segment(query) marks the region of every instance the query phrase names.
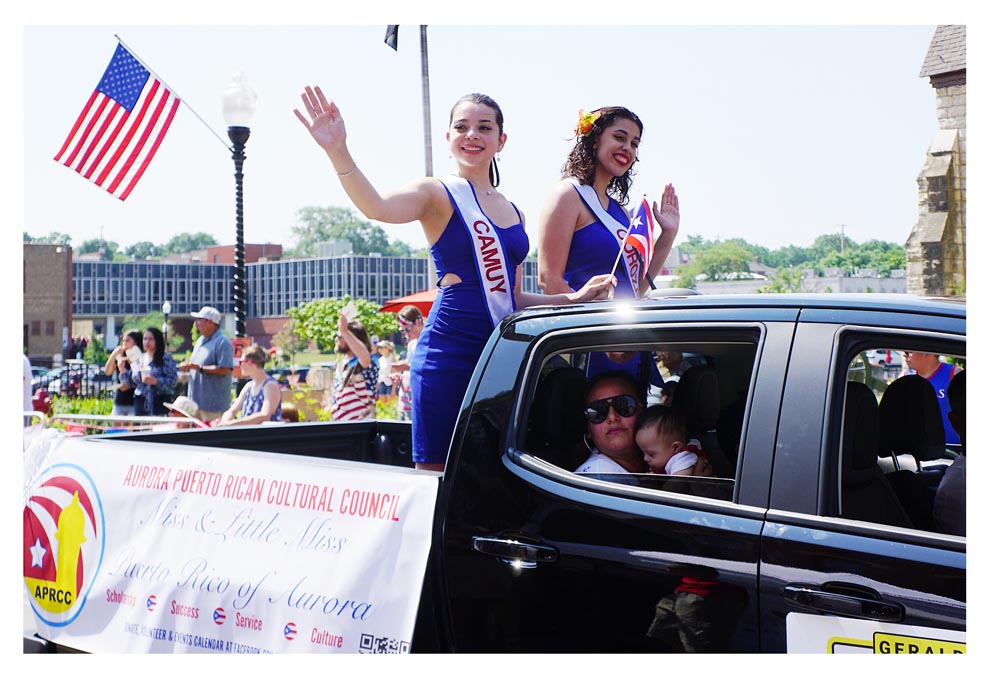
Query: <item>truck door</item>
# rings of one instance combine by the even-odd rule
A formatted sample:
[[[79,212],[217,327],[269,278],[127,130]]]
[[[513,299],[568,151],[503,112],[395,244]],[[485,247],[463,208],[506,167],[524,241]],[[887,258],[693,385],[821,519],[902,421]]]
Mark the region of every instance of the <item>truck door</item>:
[[[932,525],[932,502],[941,476],[960,451],[946,446],[934,396],[924,401],[925,380],[909,375],[918,391],[911,402],[897,403],[903,382],[896,385],[882,369],[863,359],[868,350],[920,350],[942,355],[943,359],[965,363],[965,321],[881,313],[843,325],[816,314],[808,314],[798,326],[786,381],[777,436],[770,507],[764,532],[760,569],[761,647],[767,651],[850,653],[965,653],[966,605],[966,537],[944,534]]]
[[[476,383],[469,387],[471,413],[457,428],[437,513],[444,520],[436,535],[435,590],[440,605],[439,628],[447,649],[467,652],[733,652],[758,650],[757,576],[774,427],[786,354],[793,326],[776,312],[765,323],[697,322],[698,314],[656,313],[634,322],[609,316],[573,323],[555,319],[551,333],[545,320],[531,319],[503,333]],[[706,432],[713,456],[718,439],[715,425],[721,419],[726,458],[731,461],[729,479],[693,478],[646,474],[575,474],[584,434],[582,356],[595,351],[655,352],[677,350],[710,367],[719,380],[711,397],[721,404]],[[552,375],[576,374],[577,378],[553,380]]]

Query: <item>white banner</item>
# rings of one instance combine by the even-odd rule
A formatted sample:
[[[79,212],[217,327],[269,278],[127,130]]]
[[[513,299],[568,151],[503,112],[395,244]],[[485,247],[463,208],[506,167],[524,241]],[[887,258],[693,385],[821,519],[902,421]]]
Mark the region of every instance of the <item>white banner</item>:
[[[925,655],[962,654],[966,653],[966,637],[965,632],[900,624],[791,612],[786,617],[787,653],[870,654],[921,654]]]
[[[426,566],[439,476],[428,472],[264,453],[102,439],[61,438],[25,452],[23,567],[26,595],[40,637],[88,652],[231,653],[397,653],[409,651]]]

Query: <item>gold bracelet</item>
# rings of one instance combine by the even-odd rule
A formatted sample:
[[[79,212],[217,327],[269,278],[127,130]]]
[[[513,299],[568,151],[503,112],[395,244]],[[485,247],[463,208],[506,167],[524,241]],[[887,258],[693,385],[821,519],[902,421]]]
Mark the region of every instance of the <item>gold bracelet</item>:
[[[337,172],[338,177],[343,177],[351,175],[357,168],[356,162],[355,162],[351,169],[346,172]]]

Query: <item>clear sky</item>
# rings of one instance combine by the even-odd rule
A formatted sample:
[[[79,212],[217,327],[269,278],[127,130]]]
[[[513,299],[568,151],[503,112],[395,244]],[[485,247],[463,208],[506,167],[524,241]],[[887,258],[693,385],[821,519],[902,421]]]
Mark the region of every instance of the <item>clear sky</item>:
[[[664,183],[673,182],[681,199],[682,238],[695,233],[709,239],[739,237],[764,246],[807,245],[819,234],[839,231],[859,242],[873,238],[904,243],[917,217],[917,175],[937,126],[932,87],[918,76],[935,24],[854,26],[666,26],[626,17],[626,25],[600,27],[545,25],[430,25],[428,30],[433,173],[445,174],[451,166],[444,139],[450,107],[459,95],[476,90],[492,95],[503,107],[508,141],[501,157],[502,191],[525,212],[533,246],[544,196],[558,178],[579,109],[621,103],[636,112],[646,124],[632,196],[658,197]],[[328,162],[292,114],[304,84],[317,83],[339,104],[348,127],[350,146],[363,171],[381,189],[395,188],[422,175],[425,171],[418,25],[402,25],[397,53],[383,44],[386,21],[345,26],[234,27],[118,25],[24,27],[24,230],[37,237],[53,230],[70,234],[75,244],[101,235],[124,246],[143,240],[163,243],[175,233],[204,231],[226,244],[235,237],[233,169],[219,102],[236,70],[244,70],[259,96],[245,167],[245,241],[290,243],[298,209],[309,206],[351,206]],[[52,159],[114,52],[117,35],[185,101],[162,146],[132,195],[123,203]],[[387,234],[421,248],[426,243],[418,224],[386,226]],[[611,58],[600,57],[604,45],[615,51]]]

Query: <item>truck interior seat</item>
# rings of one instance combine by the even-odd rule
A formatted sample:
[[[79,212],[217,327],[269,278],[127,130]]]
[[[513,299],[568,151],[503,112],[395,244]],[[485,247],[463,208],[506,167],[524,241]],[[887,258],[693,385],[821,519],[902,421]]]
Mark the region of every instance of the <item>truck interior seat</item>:
[[[879,453],[881,459],[902,460],[906,458],[911,460],[911,468],[903,468],[888,472],[887,477],[917,529],[935,530],[932,514],[935,494],[945,467],[922,469],[921,463],[945,458],[945,432],[935,390],[928,380],[919,375],[905,375],[892,382],[883,394],[879,406]]]
[[[862,382],[848,381],[846,387],[842,432],[842,452],[840,514],[847,518],[910,528],[913,524],[877,461],[878,431],[878,405],[872,390]]]
[[[586,385],[586,379],[581,369],[568,366],[554,369],[544,375],[537,387],[530,415],[527,449],[530,453],[571,472],[587,458],[588,452],[582,442],[587,427],[583,412],[583,402]]]
[[[716,476],[726,478],[735,478],[735,466],[723,452],[719,443],[716,427],[721,415],[718,378],[717,374],[712,367],[706,365],[689,367],[681,376],[673,396],[672,407],[685,413],[689,436],[699,440],[702,448],[708,457]]]

